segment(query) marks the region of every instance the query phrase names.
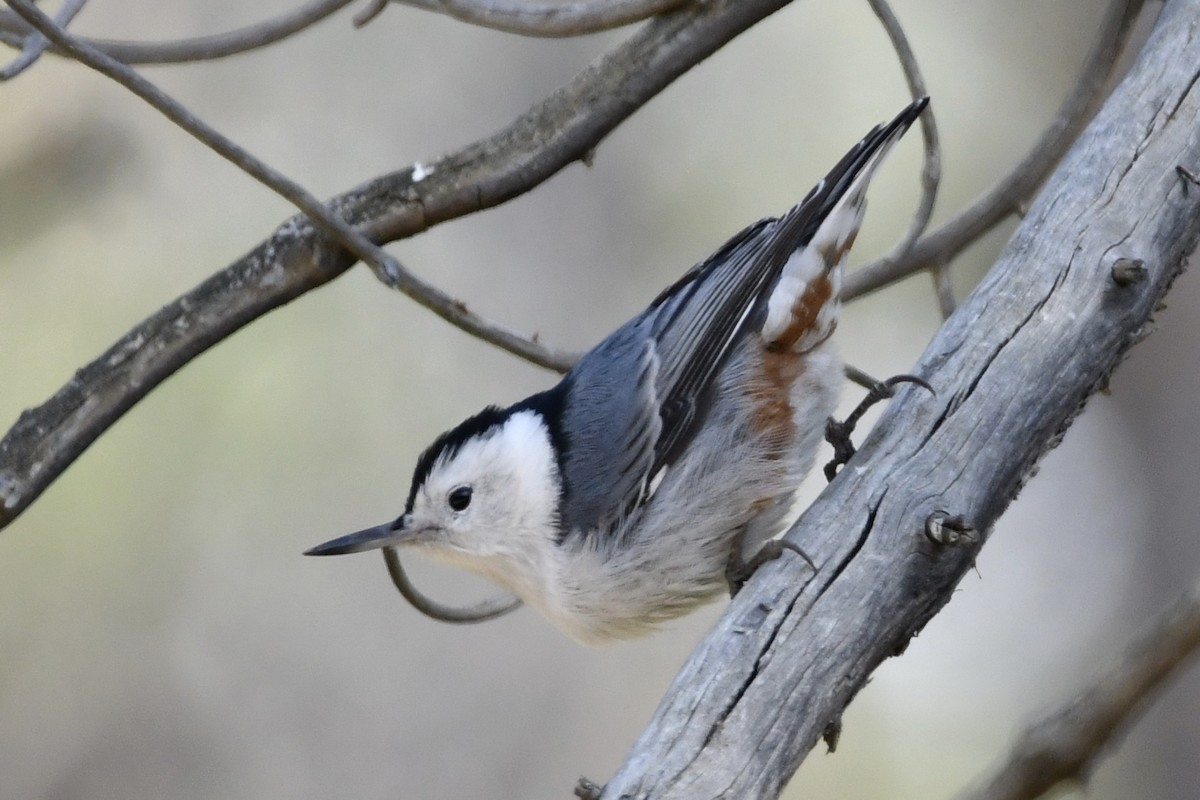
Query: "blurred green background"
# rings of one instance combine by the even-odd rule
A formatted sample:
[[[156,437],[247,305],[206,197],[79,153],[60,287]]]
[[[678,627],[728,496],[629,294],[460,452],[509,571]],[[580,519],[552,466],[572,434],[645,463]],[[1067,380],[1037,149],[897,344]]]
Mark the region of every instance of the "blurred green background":
[[[476,628],[437,625],[404,606],[376,557],[304,560],[299,551],[333,536],[391,518],[401,507],[414,457],[433,435],[489,402],[513,402],[554,377],[464,336],[358,269],[252,325],[185,368],[120,421],[0,539],[0,798],[566,798],[580,773],[601,781],[613,771],[722,602],[644,640],[587,651],[528,611]],[[1154,337],[1139,346],[1025,490],[955,598],[901,657],[885,664],[849,709],[838,754],[812,756],[788,790],[793,797],[918,798],[948,797],[1000,754],[1021,722],[1071,691],[1200,571],[1197,397],[1200,294],[1191,276],[1180,279]],[[740,38],[671,87],[600,146],[592,169],[575,164],[526,197],[391,247],[400,260],[483,312],[562,346],[585,349],[744,224],[790,206],[849,145],[907,101],[895,57],[865,3],[797,2]],[[293,211],[284,202],[206,150],[112,82],[50,56],[0,92],[0,417],[6,428],[138,321],[248,250]],[[620,39],[621,33],[564,41],[526,40],[396,6],[359,31],[345,11],[284,44],[220,62],[143,71],[202,117],[322,197],[417,160],[428,160],[496,130]],[[928,78],[944,136],[945,179],[935,221],[947,217],[1013,165],[1054,113],[1090,45],[1104,2],[897,1]],[[1200,675],[1192,669],[1093,776],[1093,799],[1200,797]],[[848,308],[838,333],[847,360],[879,376],[908,370],[939,323],[928,278],[920,276]],[[89,5],[74,28],[93,36],[157,39],[225,30],[291,7],[288,2],[128,2]],[[913,136],[878,179],[856,263],[886,252],[904,229],[916,199],[919,149]],[[491,590],[452,570],[413,564],[421,586],[440,599],[465,603]],[[955,269],[960,297],[999,251],[1011,222],[971,249]]]

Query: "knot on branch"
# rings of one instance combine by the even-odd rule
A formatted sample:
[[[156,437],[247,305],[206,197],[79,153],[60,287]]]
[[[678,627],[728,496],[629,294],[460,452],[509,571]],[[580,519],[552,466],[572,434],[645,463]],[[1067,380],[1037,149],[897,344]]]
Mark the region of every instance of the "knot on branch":
[[[965,542],[974,543],[978,541],[979,537],[973,524],[964,515],[952,515],[945,511],[940,510],[932,512],[926,519],[925,526],[925,534],[928,539],[937,545],[951,547],[957,546]]]
[[[1112,280],[1120,287],[1128,287],[1141,282],[1148,276],[1148,270],[1143,260],[1122,257],[1115,261],[1111,269]]]

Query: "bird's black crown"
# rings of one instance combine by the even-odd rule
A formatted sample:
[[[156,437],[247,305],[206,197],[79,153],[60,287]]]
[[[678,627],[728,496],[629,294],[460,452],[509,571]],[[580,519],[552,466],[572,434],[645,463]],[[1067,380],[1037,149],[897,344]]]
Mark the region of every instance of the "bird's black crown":
[[[536,394],[507,408],[489,406],[439,436],[418,458],[405,508],[405,513],[411,512],[417,491],[429,476],[434,466],[443,455],[446,459],[452,458],[467,441],[481,436],[502,425],[514,414],[523,410],[532,410],[540,414],[547,423],[561,471],[561,461],[566,443],[562,441],[559,420],[563,393],[561,384],[552,389]]]

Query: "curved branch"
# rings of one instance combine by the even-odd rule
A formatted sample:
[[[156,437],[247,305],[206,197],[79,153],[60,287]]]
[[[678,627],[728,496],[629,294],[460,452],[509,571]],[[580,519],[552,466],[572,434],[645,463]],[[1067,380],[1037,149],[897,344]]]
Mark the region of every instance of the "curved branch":
[[[1089,119],[1124,48],[1144,0],[1114,0],[1106,12],[1096,44],[1088,55],[1076,86],[1040,139],[1016,168],[970,206],[933,232],[920,239],[902,255],[886,257],[863,267],[847,276],[842,298],[848,300],[872,292],[921,270],[949,261],[958,253],[1016,210],[1019,203],[1030,196],[1052,171]]]
[[[923,142],[923,161],[921,177],[922,194],[912,220],[904,236],[888,258],[895,259],[906,253],[925,230],[931,218],[941,177],[941,158],[940,143],[934,111],[930,103],[921,115],[920,120]],[[901,24],[886,0],[867,0],[887,33],[899,60],[913,100],[930,95],[915,55]]]
[[[1098,757],[1146,706],[1183,664],[1200,649],[1200,583],[1196,585],[1132,644],[1117,663],[1110,665],[1100,677],[1062,706],[1022,732],[1007,760],[962,795],[959,800],[1025,800],[1042,796],[1063,780],[1085,780]]]
[[[709,0],[658,17],[499,133],[414,171],[412,167],[379,178],[331,200],[327,209],[373,242],[395,241],[424,231],[433,225],[500,204],[534,187],[570,163],[586,156],[611,130],[680,75],[758,21],[785,5],[789,0]],[[304,216],[289,220],[252,251],[138,325],[93,362],[85,366],[47,402],[24,413],[0,442],[0,528],[10,524],[107,428],[170,374],[244,325],[347,271],[354,259],[344,248],[317,232]]]
[[[412,7],[448,15],[462,22],[507,32],[536,37],[569,37],[608,30],[642,21],[696,0],[576,0],[554,4],[533,4],[523,0],[391,0]]]
[[[505,615],[522,607],[523,602],[515,596],[501,597],[481,602],[476,605],[462,608],[445,605],[426,596],[412,584],[405,571],[395,547],[383,547],[382,551],[387,569],[395,587],[405,600],[422,614],[438,621],[454,624],[471,624],[483,622]]]
[[[318,22],[355,0],[315,0],[307,5],[267,21],[220,34],[160,42],[138,42],[75,37],[81,45],[92,48],[123,63],[133,65],[183,63],[213,60],[274,44],[293,35]],[[33,29],[15,13],[0,12],[0,41],[11,46],[20,46]]]
[[[681,6],[692,0],[596,0],[552,6],[533,6],[522,3],[476,3],[465,0],[391,0],[417,8],[445,14],[464,22],[518,34],[541,37],[568,37],[608,30],[641,21]],[[273,19],[220,34],[157,42],[143,42],[76,37],[78,42],[129,65],[184,63],[214,60],[268,46],[294,35],[348,5],[355,0],[316,0],[310,4]],[[0,12],[0,41],[14,47],[22,47],[33,29],[17,15]],[[381,12],[389,0],[377,0],[354,20],[356,26],[363,26]]]

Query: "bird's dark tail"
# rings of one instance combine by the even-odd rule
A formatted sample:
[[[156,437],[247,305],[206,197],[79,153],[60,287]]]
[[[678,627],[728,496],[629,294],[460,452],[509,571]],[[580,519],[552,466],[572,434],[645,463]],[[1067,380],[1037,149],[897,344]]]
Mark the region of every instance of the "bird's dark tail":
[[[928,104],[928,98],[923,97],[908,106],[890,122],[875,127],[841,159],[798,205],[777,221],[770,231],[767,247],[777,248],[774,256],[783,266],[768,298],[766,319],[761,330],[763,338],[774,348],[805,352],[826,339],[832,333],[839,312],[843,262],[858,233],[866,207],[866,191],[877,167]]]

